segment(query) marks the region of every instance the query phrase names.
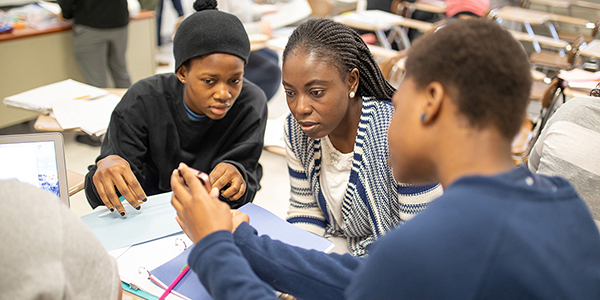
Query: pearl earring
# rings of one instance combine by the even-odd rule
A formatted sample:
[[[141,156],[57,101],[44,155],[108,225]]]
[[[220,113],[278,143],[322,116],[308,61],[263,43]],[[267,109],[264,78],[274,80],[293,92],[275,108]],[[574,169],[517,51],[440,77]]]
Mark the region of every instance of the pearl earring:
[[[355,96],[355,92],[351,91],[349,94],[350,99],[351,98],[354,98]]]
[[[182,83],[185,83],[187,81],[184,79],[183,78]]]

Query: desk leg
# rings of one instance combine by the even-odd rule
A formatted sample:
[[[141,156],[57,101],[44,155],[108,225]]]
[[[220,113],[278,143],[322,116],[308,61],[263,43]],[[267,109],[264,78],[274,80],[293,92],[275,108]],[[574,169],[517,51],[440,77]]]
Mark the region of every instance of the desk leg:
[[[393,26],[391,29],[392,32],[396,34],[393,35],[396,39],[397,44],[399,42],[403,45],[403,49],[408,49],[411,47],[411,43],[407,35],[407,31],[403,29],[398,26]],[[400,41],[398,41],[396,37],[400,37]]]
[[[377,31],[376,29],[376,34],[379,40],[383,47],[384,47],[387,49],[391,49],[391,46],[383,30],[382,29],[378,29]]]
[[[542,52],[541,51],[541,48],[539,43],[535,38],[535,34],[531,26],[528,22],[524,22],[524,25],[527,32],[532,38],[533,39],[532,43],[535,51],[538,53]]]
[[[560,39],[557,32],[555,27],[553,23],[551,22],[547,22],[547,27],[548,27],[553,38],[558,41]],[[565,55],[564,49],[560,49],[560,55],[563,56]]]

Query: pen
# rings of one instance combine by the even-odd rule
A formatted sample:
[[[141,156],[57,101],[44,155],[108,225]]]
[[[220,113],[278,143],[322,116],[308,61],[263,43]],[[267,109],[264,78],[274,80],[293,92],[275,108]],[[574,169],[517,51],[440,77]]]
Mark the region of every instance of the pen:
[[[173,289],[181,280],[186,274],[189,270],[189,266],[186,264],[185,266],[177,277],[169,286],[165,291],[160,297],[159,300],[162,300],[166,298],[166,296],[170,294],[170,293]]]

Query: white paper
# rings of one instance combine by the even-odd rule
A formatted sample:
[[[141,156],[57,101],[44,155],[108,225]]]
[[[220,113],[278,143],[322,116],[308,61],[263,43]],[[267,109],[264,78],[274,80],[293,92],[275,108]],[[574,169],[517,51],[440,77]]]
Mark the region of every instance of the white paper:
[[[63,129],[80,128],[85,132],[89,134],[97,134],[105,132],[109,124],[111,115],[115,107],[120,102],[120,97],[113,94],[109,94],[99,98],[88,100],[68,100],[53,103],[52,108],[55,117]]]
[[[309,4],[306,0],[294,0],[280,7],[277,12],[265,15],[260,19],[269,23],[272,29],[280,28],[297,22],[309,16],[313,12]]]
[[[192,241],[183,233],[136,245],[128,248],[122,253],[119,251],[123,248],[109,252],[117,261],[119,271],[120,279],[127,284],[132,284],[144,291],[157,297],[161,296],[164,290],[157,286],[148,279],[148,271],[152,270],[167,262],[183,252],[186,248],[192,246]],[[166,299],[180,299],[173,295],[171,295]]]
[[[288,116],[284,114],[282,117],[275,119],[268,119],[266,126],[264,140],[264,146],[277,146],[285,148],[284,130],[284,126],[285,118]]]
[[[396,25],[402,23],[403,17],[398,15],[378,10],[369,10],[358,13],[356,12],[352,12],[340,15],[338,18],[365,24],[370,24],[379,26],[382,25]]]
[[[56,15],[57,15],[61,14],[62,11],[59,5],[60,4],[43,1],[38,1],[38,5],[39,5],[45,9]]]
[[[80,99],[92,99],[109,94],[108,91],[75,81],[71,79],[66,80],[44,86],[11,96],[4,98],[4,105],[28,109],[46,113],[51,112],[53,103],[69,100]]]

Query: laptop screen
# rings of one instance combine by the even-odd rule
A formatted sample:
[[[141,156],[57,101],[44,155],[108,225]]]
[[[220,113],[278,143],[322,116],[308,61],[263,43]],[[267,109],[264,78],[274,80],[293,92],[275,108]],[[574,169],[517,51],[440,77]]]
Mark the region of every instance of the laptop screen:
[[[64,164],[64,155],[61,135],[45,134],[20,135],[10,136],[0,136],[0,180],[16,179],[22,182],[27,183],[50,192],[54,194],[68,204],[68,190],[66,187],[66,172]]]
[[[43,141],[39,142],[14,143],[10,144],[0,144],[0,165],[4,166],[0,170],[0,179],[16,179],[22,182],[30,184],[51,192],[60,197],[60,193],[55,148],[53,141]]]

